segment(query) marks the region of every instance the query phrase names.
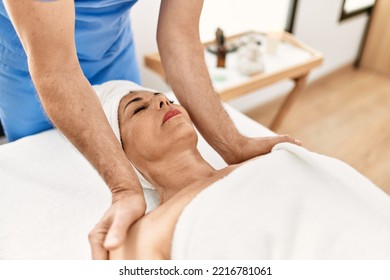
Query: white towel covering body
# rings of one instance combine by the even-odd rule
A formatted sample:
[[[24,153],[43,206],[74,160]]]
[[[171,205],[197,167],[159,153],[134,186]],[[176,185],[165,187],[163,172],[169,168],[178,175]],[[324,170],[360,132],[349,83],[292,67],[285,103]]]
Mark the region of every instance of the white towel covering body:
[[[276,146],[271,153],[248,162],[198,194],[183,211],[176,226],[172,246],[172,259],[390,259],[390,197],[366,178],[346,164],[338,160],[311,152],[301,147],[287,143],[283,143]]]

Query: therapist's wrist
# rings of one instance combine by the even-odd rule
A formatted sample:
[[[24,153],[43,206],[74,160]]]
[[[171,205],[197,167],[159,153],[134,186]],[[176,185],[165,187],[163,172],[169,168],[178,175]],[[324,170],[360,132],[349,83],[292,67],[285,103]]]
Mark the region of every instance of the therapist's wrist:
[[[112,148],[109,155],[114,155],[113,161],[114,159],[116,162],[104,166],[100,169],[106,171],[101,174],[103,179],[106,183],[110,190],[112,194],[113,202],[123,197],[143,195],[143,190],[140,182],[130,163],[121,149],[119,149],[115,154]],[[115,139],[116,143],[118,143]]]
[[[132,205],[127,205],[132,207],[134,213],[139,213],[140,215],[144,213],[145,213],[147,207],[145,198],[142,189],[140,191],[127,188],[119,188],[121,189],[116,189],[112,194],[112,205],[120,204],[124,205],[123,204],[124,201],[126,205],[130,203]]]
[[[240,163],[246,160],[247,159],[243,157],[243,152],[242,152],[249,138],[238,133],[235,135],[230,135],[230,139],[223,144],[218,147],[217,150],[227,164],[232,165],[230,164],[235,164]]]
[[[110,187],[110,188],[112,195],[112,202],[114,203],[124,197],[134,196],[133,197],[139,196],[144,197],[143,190],[137,178],[137,182],[133,182],[132,184],[118,184],[114,186]]]

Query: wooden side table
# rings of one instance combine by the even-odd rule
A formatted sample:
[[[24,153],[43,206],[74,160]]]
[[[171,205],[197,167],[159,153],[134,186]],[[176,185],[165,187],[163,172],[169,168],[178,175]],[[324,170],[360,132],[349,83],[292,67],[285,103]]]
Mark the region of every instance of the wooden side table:
[[[278,51],[274,54],[268,54],[264,49],[263,58],[265,68],[264,72],[250,76],[241,75],[237,69],[237,56],[233,53],[227,55],[226,69],[216,68],[216,57],[205,50],[205,57],[215,90],[220,96],[223,101],[227,101],[254,91],[277,82],[288,79],[292,80],[295,84],[292,90],[288,94],[273,120],[271,124],[270,128],[274,130],[278,127],[296,98],[302,90],[306,83],[309,72],[314,68],[322,64],[323,60],[322,54],[301,42],[291,34],[286,32],[279,33],[280,41],[278,45]],[[165,73],[158,53],[153,53],[145,56],[144,61],[146,66],[160,75],[165,79]],[[259,37],[259,41],[263,43],[267,43],[268,34],[250,31],[225,38],[227,43],[235,41],[245,35],[251,34]],[[221,70],[227,79],[224,80],[212,78],[216,75],[221,75]],[[205,49],[215,43],[212,41],[204,43]],[[263,49],[266,44],[262,44]]]

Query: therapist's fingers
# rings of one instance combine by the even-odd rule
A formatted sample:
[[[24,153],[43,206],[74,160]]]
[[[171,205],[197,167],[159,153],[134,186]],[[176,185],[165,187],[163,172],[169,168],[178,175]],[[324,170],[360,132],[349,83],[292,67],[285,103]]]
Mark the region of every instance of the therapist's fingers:
[[[109,250],[113,250],[119,246],[124,242],[127,235],[127,232],[130,227],[136,219],[123,214],[121,214],[116,216],[109,230],[105,241],[104,244],[105,249]]]
[[[112,223],[109,228],[104,244],[105,249],[112,250],[123,244],[127,235],[128,230],[132,224],[145,214],[146,206],[145,201],[143,195],[138,196],[136,195],[130,195],[122,198],[115,202],[115,203],[112,207],[114,211],[112,219]]]
[[[103,244],[107,234],[108,229],[110,224],[108,218],[104,217],[101,222],[98,223],[95,227],[90,233],[89,236],[89,240],[91,248],[92,254],[92,258],[96,260],[104,260],[108,259],[108,254],[107,250],[103,247]]]
[[[295,142],[294,143],[300,146],[304,145],[303,144],[303,142],[299,140],[295,139]]]
[[[123,195],[115,200],[102,219],[89,234],[89,239],[91,247],[93,259],[108,259],[108,251],[119,247],[125,240],[129,227],[138,219],[145,214],[146,206],[145,200],[142,194],[136,195]]]
[[[275,137],[278,138],[278,136],[280,140],[276,142],[282,143],[283,142],[289,142],[297,145],[302,146],[302,141],[296,139],[287,134],[283,135],[279,135]]]

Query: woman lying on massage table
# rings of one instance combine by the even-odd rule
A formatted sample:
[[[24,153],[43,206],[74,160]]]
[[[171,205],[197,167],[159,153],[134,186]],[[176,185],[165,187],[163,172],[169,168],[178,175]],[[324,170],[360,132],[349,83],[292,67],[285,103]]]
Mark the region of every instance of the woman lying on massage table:
[[[128,94],[121,99],[118,110],[120,133],[123,148],[130,161],[155,188],[159,194],[160,205],[137,221],[129,230],[127,240],[123,246],[116,250],[110,252],[110,259],[151,259],[196,258],[340,258],[354,256],[358,258],[383,257],[390,257],[390,251],[383,254],[383,250],[390,249],[389,242],[378,245],[378,240],[383,241],[385,236],[390,237],[389,215],[374,217],[370,214],[376,214],[378,203],[371,203],[378,198],[384,200],[386,210],[390,210],[390,201],[375,192],[374,198],[370,200],[360,193],[356,196],[348,183],[334,187],[334,180],[344,181],[335,175],[336,179],[328,178],[333,171],[327,173],[326,177],[317,170],[328,167],[315,166],[307,171],[293,170],[294,175],[273,174],[272,168],[296,168],[290,165],[309,165],[311,158],[306,162],[301,158],[289,159],[295,149],[307,151],[298,146],[295,140],[287,136],[283,140],[290,144],[280,144],[287,146],[287,152],[282,149],[238,165],[231,165],[217,171],[204,160],[197,149],[197,135],[190,118],[184,108],[170,101],[162,94],[143,91],[136,91]],[[176,225],[184,209],[194,198],[210,188],[217,188],[216,183],[227,181],[243,182],[230,187],[225,186],[221,188],[234,193],[231,199],[220,197],[210,204],[218,205],[212,212],[238,213],[239,218],[227,217],[227,228],[220,232],[214,232],[214,238],[205,250],[214,251],[210,254],[172,255],[172,243],[174,238]],[[354,184],[367,184],[371,188],[370,182],[356,172]],[[368,216],[362,215],[357,223],[355,214],[361,207]],[[259,226],[246,232],[245,226],[257,222]],[[189,247],[194,240],[188,240],[184,243]],[[308,183],[305,176],[312,177]],[[205,238],[201,238],[200,243],[205,243]],[[361,235],[354,239],[354,233]],[[349,252],[343,252],[349,248],[353,249]],[[200,235],[205,230],[199,229]],[[217,221],[225,219],[217,217]],[[248,221],[249,216],[255,217]],[[347,242],[352,239],[352,245]]]

